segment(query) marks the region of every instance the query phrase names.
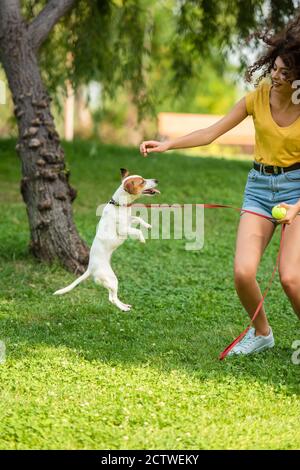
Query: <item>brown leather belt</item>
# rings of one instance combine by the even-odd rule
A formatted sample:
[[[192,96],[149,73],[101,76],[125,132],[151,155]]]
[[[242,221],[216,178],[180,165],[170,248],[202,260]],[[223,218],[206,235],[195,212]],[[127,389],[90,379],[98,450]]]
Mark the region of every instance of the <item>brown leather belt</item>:
[[[261,163],[259,163],[253,162],[253,167],[254,169],[263,173],[277,174],[295,170],[300,169],[300,162],[298,162],[294,164],[287,167],[273,166],[265,165]]]

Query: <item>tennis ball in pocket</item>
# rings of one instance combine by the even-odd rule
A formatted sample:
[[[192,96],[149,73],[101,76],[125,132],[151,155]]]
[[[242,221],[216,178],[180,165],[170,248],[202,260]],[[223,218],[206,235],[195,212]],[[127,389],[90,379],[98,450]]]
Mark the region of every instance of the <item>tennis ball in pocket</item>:
[[[277,205],[278,206],[274,206],[272,210],[272,217],[276,219],[283,219],[285,217],[287,212],[286,208],[282,207],[280,207]]]

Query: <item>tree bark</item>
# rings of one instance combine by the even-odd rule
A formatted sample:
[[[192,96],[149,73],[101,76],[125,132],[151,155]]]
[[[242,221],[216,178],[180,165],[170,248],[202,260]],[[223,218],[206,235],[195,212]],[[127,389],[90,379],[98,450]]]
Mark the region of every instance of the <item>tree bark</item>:
[[[21,17],[18,0],[0,0],[0,59],[5,70],[15,106],[14,111],[18,122],[19,138],[16,148],[22,163],[22,170],[21,191],[27,210],[31,235],[30,250],[39,259],[50,263],[57,259],[69,270],[76,273],[81,273],[86,269],[89,251],[87,245],[79,236],[72,218],[72,202],[76,196],[76,190],[70,186],[68,181],[70,174],[65,167],[63,151],[50,109],[50,98],[42,82],[39,70],[36,52],[36,44],[32,39],[31,31]]]
[[[74,4],[76,0],[49,0],[44,8],[28,27],[34,49],[38,49],[42,43],[47,37],[51,30],[62,16],[66,14],[68,11]]]

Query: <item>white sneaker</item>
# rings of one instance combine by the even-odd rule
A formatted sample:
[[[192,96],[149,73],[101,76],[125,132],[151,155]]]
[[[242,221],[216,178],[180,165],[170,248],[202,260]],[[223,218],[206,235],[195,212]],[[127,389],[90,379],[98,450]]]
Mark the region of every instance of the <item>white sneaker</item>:
[[[268,336],[255,336],[255,328],[251,327],[242,340],[234,346],[234,347],[228,354],[228,356],[237,355],[247,355],[253,353],[260,352],[266,349],[271,348],[275,345],[273,334],[271,328]]]

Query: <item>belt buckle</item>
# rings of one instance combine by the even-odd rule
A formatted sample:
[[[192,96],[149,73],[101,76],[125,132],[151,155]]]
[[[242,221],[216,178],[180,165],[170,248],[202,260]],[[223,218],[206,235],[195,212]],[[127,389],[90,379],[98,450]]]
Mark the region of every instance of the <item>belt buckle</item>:
[[[262,168],[263,172],[265,175],[269,175],[273,173],[266,171],[266,165],[262,164]]]
[[[276,174],[277,175],[279,171],[277,166],[273,166],[274,174]]]

